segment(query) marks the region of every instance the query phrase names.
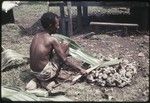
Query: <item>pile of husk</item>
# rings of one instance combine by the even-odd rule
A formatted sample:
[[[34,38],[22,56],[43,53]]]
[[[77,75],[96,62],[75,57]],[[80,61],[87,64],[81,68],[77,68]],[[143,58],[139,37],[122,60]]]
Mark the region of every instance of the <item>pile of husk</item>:
[[[101,68],[99,68],[91,72],[87,77],[87,82],[89,83],[93,83],[100,86],[110,86],[123,87],[127,85],[130,85],[132,80],[132,77],[137,73],[135,65],[135,63],[129,63],[125,62],[127,60],[122,61],[124,62],[117,64],[119,65],[111,66],[109,66]]]

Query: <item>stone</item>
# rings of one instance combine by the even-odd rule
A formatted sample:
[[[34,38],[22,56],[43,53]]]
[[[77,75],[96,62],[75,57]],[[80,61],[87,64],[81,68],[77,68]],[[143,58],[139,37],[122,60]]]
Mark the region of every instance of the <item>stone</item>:
[[[113,84],[112,82],[110,86],[116,86],[116,83],[113,82]]]
[[[105,86],[106,85],[106,81],[102,81],[101,86]]]
[[[128,64],[130,62],[126,59],[125,59],[122,61],[126,64]]]
[[[99,71],[96,71],[95,76],[96,77],[100,76],[99,75]]]
[[[113,96],[108,96],[108,100],[113,100],[114,99]]]
[[[122,76],[125,76],[126,70],[124,69],[120,69],[119,72]]]
[[[111,72],[109,68],[106,68],[106,71],[105,69],[104,73],[108,74],[112,73]]]
[[[103,74],[102,77],[103,79],[107,79],[108,75],[107,77],[107,74]]]
[[[115,86],[116,85],[114,81],[115,80],[111,78],[113,77],[108,77],[106,81],[107,85],[110,86]]]
[[[91,72],[94,74],[97,72],[94,70]]]
[[[87,78],[88,82],[92,83],[95,82],[95,81],[92,75],[88,75]]]
[[[111,69],[111,73],[113,74],[117,72],[116,71],[115,69]]]
[[[114,76],[112,75],[114,74],[109,74],[110,77]]]
[[[116,71],[113,76],[115,79],[119,78],[120,76]]]
[[[119,84],[118,87],[124,87],[126,84],[127,83],[123,82]]]
[[[145,55],[141,52],[137,55],[140,57],[144,57]]]
[[[132,78],[132,76],[131,72],[126,72],[126,74],[125,74],[127,78]]]
[[[134,72],[132,73],[137,74],[137,70],[134,66],[133,71]]]
[[[102,75],[100,75],[99,74],[98,79],[102,79]]]
[[[102,80],[103,79],[98,79],[96,83],[97,85],[104,86],[106,85],[106,81]]]
[[[103,74],[104,73],[99,73],[99,76],[102,76]]]

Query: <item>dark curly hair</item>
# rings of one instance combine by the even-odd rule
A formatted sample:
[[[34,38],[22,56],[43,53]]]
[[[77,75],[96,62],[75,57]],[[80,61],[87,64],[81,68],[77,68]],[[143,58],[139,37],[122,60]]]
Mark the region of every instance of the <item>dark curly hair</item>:
[[[58,15],[55,14],[51,12],[46,12],[48,13],[44,13],[41,18],[40,20],[41,22],[42,27],[46,30],[48,31],[50,27],[50,25],[53,25],[54,26],[56,22],[55,18],[59,18]]]

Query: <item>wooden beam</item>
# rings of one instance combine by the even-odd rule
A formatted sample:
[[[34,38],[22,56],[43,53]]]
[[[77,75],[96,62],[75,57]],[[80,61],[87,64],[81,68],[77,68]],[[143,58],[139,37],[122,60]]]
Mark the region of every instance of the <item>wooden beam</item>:
[[[72,13],[71,6],[71,2],[67,2],[67,6],[68,16],[68,35],[71,36],[73,35],[72,24]]]
[[[112,26],[131,26],[138,27],[140,25],[136,24],[126,23],[115,23],[103,22],[90,22],[90,25],[104,25],[109,26],[107,25]]]
[[[48,5],[49,6],[57,6],[64,5],[66,4],[62,1],[47,1],[49,2]]]
[[[83,4],[83,26],[87,26],[88,24],[88,20],[89,22],[88,17],[88,9],[87,2],[83,2],[82,6]]]

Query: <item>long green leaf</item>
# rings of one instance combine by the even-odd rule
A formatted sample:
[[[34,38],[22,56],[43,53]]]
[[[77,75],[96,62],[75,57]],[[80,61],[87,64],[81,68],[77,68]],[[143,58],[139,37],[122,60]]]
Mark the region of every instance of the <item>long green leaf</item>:
[[[27,92],[20,89],[15,89],[17,88],[13,87],[9,88],[11,87],[1,86],[1,90],[2,90],[1,94],[2,100],[4,98],[8,99],[12,101],[72,101],[72,100],[64,96],[59,96],[45,97],[38,97],[35,95]]]
[[[99,59],[95,58],[88,54],[82,49],[84,48],[82,48],[74,41],[68,37],[64,36],[60,34],[54,34],[52,35],[60,41],[64,41],[62,40],[67,41],[70,43],[69,54],[70,52],[71,56],[77,59],[87,63],[91,65],[92,66],[93,66],[99,63],[101,61]]]
[[[75,59],[81,60],[91,65],[92,66],[93,66],[99,63],[100,61],[97,59],[93,57],[88,55],[88,54],[85,53],[80,50],[77,50],[70,48],[69,51],[72,57],[77,58]]]
[[[19,92],[22,90],[16,90],[16,88],[14,88],[10,87],[12,88],[1,86],[2,93],[1,94],[2,98],[6,98],[9,99],[13,101],[27,101],[25,100],[33,101],[37,101],[37,97],[34,96],[34,95],[27,93]]]

